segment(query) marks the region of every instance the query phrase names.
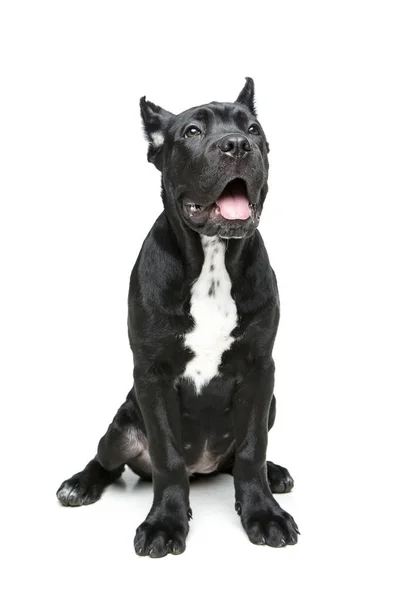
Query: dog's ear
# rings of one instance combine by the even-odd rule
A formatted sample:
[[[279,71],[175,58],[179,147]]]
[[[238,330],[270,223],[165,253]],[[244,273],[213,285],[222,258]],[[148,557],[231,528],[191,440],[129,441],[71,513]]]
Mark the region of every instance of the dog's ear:
[[[170,121],[174,116],[173,114],[163,109],[159,106],[147,100],[144,95],[140,100],[140,108],[145,136],[149,142],[148,153],[147,155],[148,161],[153,163],[161,171],[161,157],[166,131]]]
[[[252,78],[246,76],[246,83],[235,102],[244,105],[248,107],[255,117],[256,115],[255,103],[254,86],[254,82]]]

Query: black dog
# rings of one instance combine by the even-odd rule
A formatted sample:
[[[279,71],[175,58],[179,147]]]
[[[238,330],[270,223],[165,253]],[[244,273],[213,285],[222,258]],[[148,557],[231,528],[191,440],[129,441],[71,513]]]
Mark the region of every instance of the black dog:
[[[254,82],[249,79],[234,103],[214,102],[188,110],[176,116],[143,98],[140,103],[145,132],[149,142],[148,158],[161,172],[164,209],[145,240],[130,279],[128,331],[134,359],[134,385],[99,444],[97,454],[82,471],[63,483],[57,493],[59,501],[68,507],[97,502],[106,486],[120,477],[126,464],[141,477],[154,480],[154,502],[146,519],[137,530],[134,544],[137,554],[157,557],[184,552],[191,514],[189,502],[189,477],[197,473],[227,472],[233,474],[236,494],[236,509],[250,540],[254,543],[279,547],[297,542],[298,529],[292,517],[279,506],[272,494],[291,491],[293,480],[286,469],[266,461],[267,437],[275,419],[273,346],[279,321],[279,302],[276,279],[257,227],[268,188],[268,143],[254,111]]]

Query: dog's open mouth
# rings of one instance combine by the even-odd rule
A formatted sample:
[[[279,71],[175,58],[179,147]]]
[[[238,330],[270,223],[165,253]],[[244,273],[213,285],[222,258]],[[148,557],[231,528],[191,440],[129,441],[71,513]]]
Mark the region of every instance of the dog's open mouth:
[[[204,206],[192,203],[188,203],[184,205],[186,214],[193,220],[203,220],[206,214],[208,218],[222,217],[227,220],[246,220],[252,216],[252,206],[249,201],[246,183],[243,179],[236,178],[227,184],[222,192],[215,202],[210,206]]]
[[[216,210],[226,219],[232,220],[235,219],[245,220],[251,216],[249,200],[247,192],[247,187],[245,183],[242,179],[235,179],[225,187],[222,193],[216,201]]]

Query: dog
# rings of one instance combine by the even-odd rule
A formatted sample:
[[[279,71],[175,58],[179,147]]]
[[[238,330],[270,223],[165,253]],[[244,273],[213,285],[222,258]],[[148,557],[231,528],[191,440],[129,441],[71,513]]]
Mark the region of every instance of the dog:
[[[184,552],[192,513],[189,501],[189,480],[198,474],[229,473],[233,475],[235,491],[235,507],[250,541],[256,544],[280,547],[297,543],[299,531],[293,517],[281,508],[272,494],[291,491],[294,482],[287,469],[266,460],[268,432],[274,424],[276,408],[272,351],[279,321],[279,299],[276,279],[260,234],[257,228],[268,189],[268,142],[256,114],[253,79],[247,79],[235,102],[204,104],[175,115],[142,97],[140,107],[145,135],[148,141],[148,160],[161,172],[163,211],[146,237],[131,275],[128,302],[128,334],[134,360],[134,385],[99,443],[96,456],[83,470],[62,483],[57,492],[58,499],[64,506],[80,506],[96,502],[106,487],[120,477],[126,465],[142,478],[153,481],[153,502],[149,514],[136,531],[134,546],[137,555],[157,557]]]

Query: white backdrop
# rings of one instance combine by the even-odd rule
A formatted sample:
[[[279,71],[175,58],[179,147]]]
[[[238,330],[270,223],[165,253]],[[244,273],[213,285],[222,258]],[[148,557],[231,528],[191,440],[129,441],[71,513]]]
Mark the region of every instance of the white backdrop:
[[[395,552],[398,540],[398,430],[399,260],[398,226],[400,140],[398,56],[400,51],[396,2],[204,2],[195,6],[188,2],[14,1],[0,4],[0,59],[1,329],[2,538],[8,561],[5,597],[78,598],[134,597],[225,596],[308,598],[395,597]],[[255,78],[258,112],[270,143],[270,188],[261,228],[281,289],[282,319],[276,347],[278,415],[270,439],[269,458],[288,467],[296,480],[294,491],[280,502],[294,516],[302,533],[298,546],[279,550],[250,545],[233,510],[233,483],[227,475],[192,488],[193,516],[186,554],[157,561],[135,557],[132,544],[134,532],[150,506],[152,489],[129,474],[94,506],[73,510],[59,507],[54,493],[61,481],[83,467],[93,455],[98,441],[131,386],[132,362],[126,333],[126,300],[130,272],[144,237],[161,209],[159,173],[148,164],[137,104],[141,94],[175,113],[210,100],[235,100],[247,75]]]

